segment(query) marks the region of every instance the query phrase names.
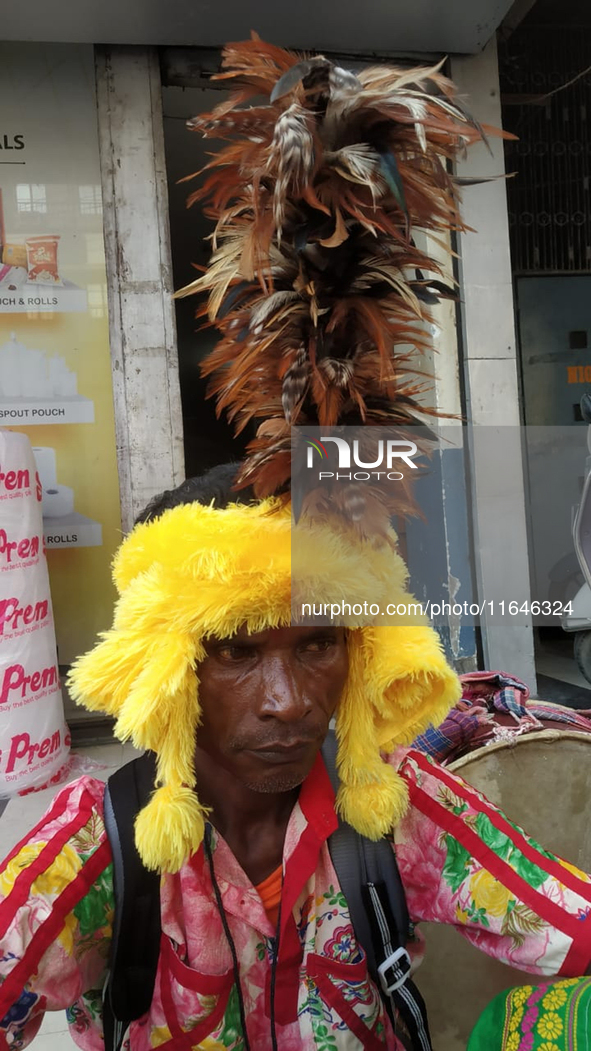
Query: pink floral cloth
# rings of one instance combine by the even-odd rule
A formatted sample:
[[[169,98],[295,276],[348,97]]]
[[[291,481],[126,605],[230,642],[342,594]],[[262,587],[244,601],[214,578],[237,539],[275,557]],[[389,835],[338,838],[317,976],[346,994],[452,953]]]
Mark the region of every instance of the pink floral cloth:
[[[386,760],[398,766],[408,786],[410,803],[407,815],[395,831],[396,851],[413,924],[425,919],[454,924],[472,942],[491,955],[536,974],[569,976],[585,973],[591,957],[591,883],[588,877],[540,848],[462,780],[418,752],[401,750]],[[73,1040],[86,1051],[102,1050],[101,993],[106,973],[113,905],[110,852],[102,820],[103,784],[85,776],[62,790],[41,822],[11,854],[0,870],[0,1048],[25,1048],[38,1030],[44,1010],[67,1009]],[[277,1043],[281,1051],[358,1051],[403,1050],[366,971],[364,953],[357,945],[326,842],[336,823],[333,792],[320,757],[301,791],[290,820],[284,848],[281,916],[274,996]],[[244,1044],[231,951],[215,901],[209,869],[201,849],[177,875],[162,878],[162,945],[154,998],[148,1015],[131,1026],[125,1044],[132,1051],[190,1051],[242,1051]],[[271,1051],[271,976],[276,936],[258,894],[221,837],[212,834],[214,870],[240,967],[240,987],[251,1049]],[[409,947],[415,968],[424,950],[417,930]]]

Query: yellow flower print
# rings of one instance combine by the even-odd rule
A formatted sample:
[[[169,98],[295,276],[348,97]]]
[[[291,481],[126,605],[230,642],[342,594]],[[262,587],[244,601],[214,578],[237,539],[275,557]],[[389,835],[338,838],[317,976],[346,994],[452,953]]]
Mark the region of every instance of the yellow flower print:
[[[554,1010],[563,1006],[567,999],[567,994],[563,987],[558,985],[549,990],[544,997],[542,1001],[543,1008]]]
[[[221,1043],[217,1040],[210,1038],[206,1038],[203,1042],[197,1045],[197,1051],[226,1051],[226,1047]]]
[[[486,913],[495,916],[501,916],[506,913],[508,904],[511,897],[509,890],[505,887],[488,871],[481,869],[472,876],[470,883],[470,890],[476,909],[484,909]]]
[[[150,1038],[151,1046],[155,1048],[158,1047],[171,1039],[171,1032],[167,1026],[161,1026],[157,1027],[153,1027],[150,1034]]]
[[[557,1038],[563,1032],[563,1022],[558,1014],[554,1012],[550,1012],[541,1017],[538,1022],[536,1027],[539,1034],[542,1038],[549,1040]]]
[[[505,1051],[519,1051],[520,1039],[520,1035],[516,1032],[512,1032],[508,1037],[505,1046]]]
[[[71,883],[82,866],[81,858],[70,844],[66,843],[50,866],[33,881],[32,888],[33,894],[57,896]]]
[[[468,911],[462,908],[458,905],[456,905],[456,919],[459,924],[467,925],[469,919],[469,915]]]
[[[82,864],[78,855],[70,844],[65,844],[50,866],[33,881],[30,892],[34,895],[56,898],[74,879]],[[31,844],[26,844],[12,860],[0,875],[0,892],[4,895],[9,894],[20,872],[32,864],[39,856],[46,844],[44,841]],[[77,920],[72,912],[66,918],[62,930],[58,936],[58,940],[68,954],[73,954],[74,945],[73,936],[77,926]]]
[[[578,868],[570,863],[561,859],[557,859],[562,867],[563,867],[584,882],[591,882],[591,876],[582,871]]]
[[[518,988],[513,991],[511,996],[512,1004],[517,1007],[524,1004],[533,991],[533,987],[531,985],[527,985]]]
[[[538,1051],[562,1051],[557,1044],[553,1042],[545,1042],[539,1045]]]
[[[44,841],[31,844],[26,844],[14,858],[9,863],[0,875],[0,892],[3,896],[7,896],[12,889],[17,878],[21,871],[29,866],[39,855],[46,844]]]
[[[33,894],[44,895],[55,897],[72,881],[82,865],[80,858],[72,846],[66,843],[60,852],[48,868],[36,877],[31,888]],[[39,856],[46,845],[45,841],[25,845],[20,851],[9,863],[0,875],[0,892],[5,895],[10,892],[20,872],[31,865]]]
[[[72,956],[74,953],[74,933],[77,927],[77,919],[72,911],[65,919],[64,926],[57,938],[60,943],[68,955]]]

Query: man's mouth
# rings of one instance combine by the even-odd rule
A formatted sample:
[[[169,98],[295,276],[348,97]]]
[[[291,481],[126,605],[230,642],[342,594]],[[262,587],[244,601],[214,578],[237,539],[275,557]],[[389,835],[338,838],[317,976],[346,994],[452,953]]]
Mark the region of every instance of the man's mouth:
[[[313,743],[311,740],[297,741],[289,744],[277,743],[271,743],[267,744],[263,747],[248,749],[259,758],[272,763],[282,763],[297,762],[308,753]]]

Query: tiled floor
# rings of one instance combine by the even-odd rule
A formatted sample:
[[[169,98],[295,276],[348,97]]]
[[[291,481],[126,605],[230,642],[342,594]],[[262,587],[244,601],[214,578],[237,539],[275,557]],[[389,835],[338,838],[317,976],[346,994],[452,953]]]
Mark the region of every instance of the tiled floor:
[[[0,818],[0,857],[4,857],[25,834],[27,829],[35,825],[48,807],[57,790],[54,786],[46,790],[11,800]],[[131,745],[122,745],[118,743],[112,743],[74,751],[74,755],[92,762],[92,768],[82,771],[105,781],[114,770],[133,758],[137,754]],[[32,1045],[36,1051],[73,1051],[76,1046],[72,1040],[67,1029],[65,1012],[51,1012],[46,1014],[43,1024]],[[72,778],[79,776],[79,771],[74,771]]]

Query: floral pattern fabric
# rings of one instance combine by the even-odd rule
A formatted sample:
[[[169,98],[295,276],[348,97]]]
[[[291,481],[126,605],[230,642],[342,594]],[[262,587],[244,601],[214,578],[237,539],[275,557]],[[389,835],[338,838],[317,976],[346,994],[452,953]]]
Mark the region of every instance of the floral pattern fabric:
[[[230,947],[215,900],[210,870],[201,850],[175,875],[163,877],[161,886],[162,942],[154,995],[149,1015],[132,1024],[126,1038],[127,1051],[244,1051],[240,1004],[242,1000],[250,1047],[271,1051],[271,994],[280,1051],[403,1051],[368,973],[326,843],[336,824],[333,791],[319,757],[291,815],[284,848],[282,897],[278,952],[275,933],[259,896],[220,835],[212,834],[213,867],[240,968],[237,984]],[[465,783],[418,752],[401,750],[385,759],[398,767],[408,786],[410,806],[395,833],[396,852],[413,924],[425,919],[454,924],[473,943],[491,955],[535,974],[568,976],[585,973],[591,954],[591,883],[588,877],[543,850]],[[105,980],[113,912],[111,857],[102,819],[103,784],[84,777],[61,791],[46,815],[0,868],[0,1048],[21,1050],[33,1039],[46,1009],[67,1009],[72,1037],[84,1051],[102,1051],[101,992]],[[418,929],[408,948],[416,968],[424,951]]]
[[[525,985],[501,994],[495,998],[482,1014],[470,1037],[467,1051],[588,1051],[591,1041],[591,978],[575,978],[549,985]]]

